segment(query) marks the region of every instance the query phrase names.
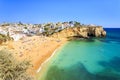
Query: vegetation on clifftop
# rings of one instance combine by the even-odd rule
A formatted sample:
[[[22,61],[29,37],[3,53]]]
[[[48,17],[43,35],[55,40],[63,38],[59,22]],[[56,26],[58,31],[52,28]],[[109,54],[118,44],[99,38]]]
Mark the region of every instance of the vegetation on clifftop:
[[[5,42],[9,40],[12,40],[12,38],[11,38],[7,35],[8,36],[1,34],[0,35],[0,43],[1,45],[4,41]]]
[[[30,65],[28,61],[21,61],[21,62],[16,60],[12,55],[12,54],[7,51],[3,50],[1,51],[0,52],[0,80],[32,80],[32,77],[29,76],[26,71],[27,71],[27,70]]]

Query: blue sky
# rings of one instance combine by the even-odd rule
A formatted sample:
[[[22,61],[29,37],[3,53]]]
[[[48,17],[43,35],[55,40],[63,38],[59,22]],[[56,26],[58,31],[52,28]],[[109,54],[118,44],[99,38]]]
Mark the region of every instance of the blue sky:
[[[104,27],[120,27],[120,0],[0,0],[0,23],[5,22],[18,22],[20,21],[26,23],[39,23],[50,22],[54,22],[63,21],[61,22],[68,21],[78,21],[85,24],[96,24],[101,25]]]

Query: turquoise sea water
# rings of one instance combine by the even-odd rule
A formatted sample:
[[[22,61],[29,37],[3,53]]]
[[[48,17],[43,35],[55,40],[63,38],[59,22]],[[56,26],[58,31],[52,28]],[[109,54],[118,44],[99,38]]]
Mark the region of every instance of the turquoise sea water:
[[[52,57],[48,63],[48,64],[43,65],[47,67],[44,72],[44,77],[42,74],[39,80],[120,80],[120,29],[105,29],[107,32],[107,37],[105,38],[93,38],[86,40],[79,40],[71,41],[67,43],[57,51],[55,55]]]

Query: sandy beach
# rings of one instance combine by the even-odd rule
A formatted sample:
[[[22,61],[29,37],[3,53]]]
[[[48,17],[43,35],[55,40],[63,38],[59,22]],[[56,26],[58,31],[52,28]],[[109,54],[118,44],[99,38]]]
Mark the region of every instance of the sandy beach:
[[[63,38],[60,39],[47,37],[39,36],[34,36],[30,37],[25,37],[25,38],[18,41],[11,41],[6,43],[7,48],[12,52],[14,53],[13,55],[19,60],[23,60],[25,59],[30,61],[33,67],[32,68],[30,72],[32,75],[35,75],[43,62],[49,58],[55,50],[67,41],[67,39]]]

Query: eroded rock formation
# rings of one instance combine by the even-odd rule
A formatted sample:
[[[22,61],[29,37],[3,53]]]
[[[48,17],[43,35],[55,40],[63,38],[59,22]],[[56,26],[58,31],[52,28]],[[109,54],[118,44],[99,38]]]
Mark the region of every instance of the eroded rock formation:
[[[83,38],[96,37],[105,37],[106,35],[106,31],[102,28],[104,27],[73,27],[71,28],[67,28],[63,30],[53,34],[52,37],[66,38],[69,37],[78,37]]]

